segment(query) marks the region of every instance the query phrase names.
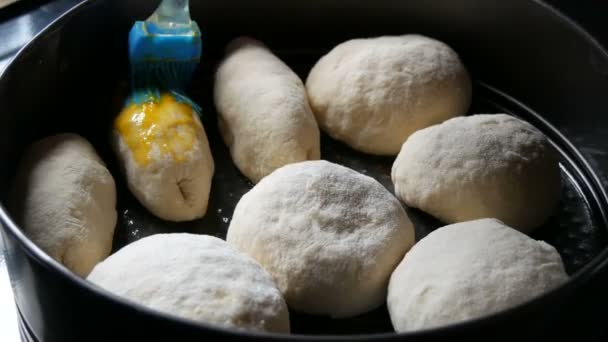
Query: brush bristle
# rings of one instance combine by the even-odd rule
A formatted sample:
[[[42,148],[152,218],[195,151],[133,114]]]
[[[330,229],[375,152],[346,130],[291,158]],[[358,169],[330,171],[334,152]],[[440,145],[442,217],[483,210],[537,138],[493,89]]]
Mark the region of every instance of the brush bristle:
[[[131,66],[131,77],[132,83],[135,88],[156,87],[163,89],[184,89],[190,81],[197,66],[196,62],[159,61],[155,62],[145,62],[133,63]]]
[[[130,95],[126,100],[124,106],[129,106],[133,104],[140,105],[151,102],[156,102],[161,99],[162,93],[158,88],[141,88],[139,89],[134,89]],[[179,102],[189,105],[197,114],[201,115],[203,109],[182,92],[177,90],[171,89],[173,90],[164,90],[173,95],[174,98]]]
[[[202,47],[200,31],[196,23],[192,22],[192,30],[190,34],[175,33],[175,35],[169,34],[156,35],[150,33],[145,22],[136,22],[129,35],[129,56],[131,67],[131,81],[134,88],[141,88],[154,87],[162,89],[169,89],[182,90],[186,88],[200,59]]]

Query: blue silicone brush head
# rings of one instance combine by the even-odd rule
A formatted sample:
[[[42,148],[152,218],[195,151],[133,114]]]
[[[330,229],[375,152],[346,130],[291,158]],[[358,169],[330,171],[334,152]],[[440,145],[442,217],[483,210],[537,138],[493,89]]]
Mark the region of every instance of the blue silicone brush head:
[[[145,21],[136,21],[129,34],[129,58],[131,70],[131,83],[133,88],[135,101],[148,99],[162,91],[169,91],[182,94],[189,82],[200,60],[202,48],[201,32],[197,24],[189,18],[188,0],[163,0],[155,12]]]

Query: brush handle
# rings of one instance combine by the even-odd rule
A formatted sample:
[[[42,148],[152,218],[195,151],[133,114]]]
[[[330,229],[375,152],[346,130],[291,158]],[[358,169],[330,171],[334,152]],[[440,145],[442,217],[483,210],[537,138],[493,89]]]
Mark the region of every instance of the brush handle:
[[[189,0],[163,0],[156,10],[147,20],[149,22],[155,25],[160,30],[169,33],[178,33],[182,31],[186,31],[191,29],[191,19],[189,11]]]

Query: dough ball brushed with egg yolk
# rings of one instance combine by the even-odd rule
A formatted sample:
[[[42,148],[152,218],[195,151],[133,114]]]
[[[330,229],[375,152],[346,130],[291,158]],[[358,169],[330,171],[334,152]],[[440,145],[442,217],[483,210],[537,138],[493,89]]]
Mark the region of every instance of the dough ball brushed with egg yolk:
[[[114,121],[113,145],[124,170],[129,188],[142,205],[159,218],[172,221],[186,221],[202,217],[206,213],[212,178],[214,171],[214,164],[206,134],[196,112],[190,105],[178,101],[173,95],[166,93],[160,97],[142,104],[132,104],[125,108]]]
[[[436,124],[453,117],[465,114],[471,101],[471,83],[468,73],[455,51],[442,42],[419,35],[404,35],[350,40],[338,45],[319,60],[309,73],[306,83],[310,104],[320,126],[326,133],[360,151],[380,155],[396,155],[406,138],[417,130]]]
[[[421,209],[446,223],[452,223],[490,217],[496,218],[515,228],[527,233],[542,224],[553,212],[559,201],[561,189],[561,176],[556,152],[546,137],[532,125],[506,114],[486,114],[451,119],[441,124],[421,130],[413,134],[404,144],[392,167],[392,178],[396,193],[407,205]]]
[[[11,213],[29,238],[52,257],[80,276],[86,276],[95,265],[110,254],[117,217],[116,208],[116,189],[114,179],[90,143],[81,136],[70,133],[63,133],[44,138],[33,143],[25,152],[22,158],[14,185],[10,202]]]
[[[96,266],[87,279],[109,291],[152,309],[196,321],[231,328],[259,331],[289,333],[290,329],[288,308],[269,274],[251,258],[239,252],[222,240],[211,236],[177,233],[175,234],[158,234],[143,238],[124,247]]]
[[[390,278],[387,303],[391,320],[396,331],[401,332],[432,328],[481,317],[507,309],[530,300],[566,282],[568,278],[559,254],[553,247],[544,242],[535,240],[495,219],[483,219],[455,224],[437,229],[421,240],[409,251]]]
[[[287,164],[308,160],[315,160],[320,158],[320,135],[318,127],[309,105],[305,88],[299,77],[267,48],[261,42],[248,38],[242,37],[233,41],[227,49],[227,54],[216,72],[214,90],[215,104],[219,114],[218,121],[221,134],[230,151],[233,161],[242,173],[253,182],[257,182],[276,169]]]
[[[308,161],[288,165],[278,169],[265,178],[240,199],[236,207],[227,234],[227,242],[253,257],[273,276],[288,305],[295,310],[306,313],[342,317],[354,316],[371,310],[384,303],[389,276],[403,256],[414,242],[414,231],[410,220],[399,202],[390,192],[374,179],[342,166],[325,161]]]

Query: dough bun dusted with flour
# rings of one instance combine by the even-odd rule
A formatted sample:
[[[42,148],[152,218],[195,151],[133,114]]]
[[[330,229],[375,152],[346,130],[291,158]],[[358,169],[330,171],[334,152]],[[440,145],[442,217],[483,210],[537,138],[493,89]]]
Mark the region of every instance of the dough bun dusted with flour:
[[[91,144],[81,136],[69,133],[50,136],[35,142],[26,150],[20,164],[9,205],[16,221],[31,240],[52,257],[80,276],[86,276],[95,265],[110,254],[117,217],[116,208],[116,190],[113,178]]]
[[[219,128],[224,141],[229,148],[234,163],[245,176],[255,183],[279,167],[292,163],[320,159],[320,135],[318,127],[310,108],[303,83],[295,73],[260,42],[246,37],[239,37],[227,47],[227,55],[219,67],[215,76],[214,95],[215,103],[218,113]]]
[[[171,221],[187,221],[202,217],[206,213],[214,169],[214,164],[206,134],[197,113],[190,105],[180,102],[172,94],[164,93],[160,98],[142,105],[130,105],[121,112],[114,122],[113,145],[125,175],[129,189],[142,205],[159,218]]]
[[[459,222],[488,217],[494,217],[524,232],[529,232],[543,223],[552,213],[559,201],[561,189],[561,180],[557,154],[546,137],[532,125],[505,114],[486,114],[451,119],[441,124],[421,130],[413,134],[404,144],[392,167],[392,178],[396,193],[407,205],[418,208],[447,223]]]
[[[284,166],[266,177],[251,190],[241,198],[236,207],[227,234],[227,242],[256,259],[273,277],[289,306],[300,312],[341,317],[353,316],[373,309],[384,303],[388,278],[393,270],[414,241],[413,226],[398,200],[377,181],[348,168],[325,161],[307,161]]]
[[[288,308],[269,274],[255,261],[231,247],[225,241],[211,236],[177,233],[152,235],[127,245],[95,267],[87,279],[92,282],[116,294],[153,309],[191,320],[233,328],[261,331],[288,333],[290,329]]]
[[[456,52],[444,43],[419,35],[404,35],[350,40],[337,46],[319,60],[309,73],[306,83],[310,104],[321,128],[332,137],[343,142],[360,151],[380,155],[396,155],[404,141],[415,131],[466,113],[471,102],[471,80]]]
[[[559,254],[553,247],[543,242],[534,240],[494,219],[483,219],[445,226],[436,230],[418,242],[408,253],[391,276],[387,301],[390,317],[396,331],[401,332],[431,328],[476,318],[498,312],[530,300],[566,282],[568,278]]]

